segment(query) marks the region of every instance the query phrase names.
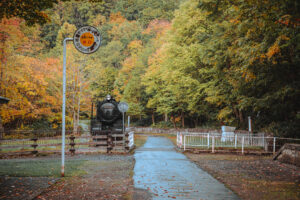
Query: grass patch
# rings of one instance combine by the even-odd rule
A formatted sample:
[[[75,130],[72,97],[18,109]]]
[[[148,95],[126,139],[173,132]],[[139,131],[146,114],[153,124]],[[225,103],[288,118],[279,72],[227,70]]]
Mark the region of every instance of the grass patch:
[[[148,137],[147,135],[139,135],[135,134],[134,137],[134,143],[136,147],[137,148],[143,146],[146,141]]]
[[[175,135],[167,134],[169,135],[165,135],[163,136],[171,140],[174,145],[177,146],[177,136]]]
[[[30,159],[26,160],[0,160],[0,176],[26,177],[60,177],[61,169],[61,162],[58,158],[58,160],[33,160]],[[65,163],[65,175],[66,177],[77,176],[85,174],[85,173],[86,172],[79,168],[87,161],[83,160],[67,160]]]
[[[177,135],[172,134],[160,133],[138,133],[140,134],[135,134],[135,136],[144,137],[146,137],[146,139],[148,135],[151,136],[158,136],[165,137],[171,140],[174,145],[176,146],[177,144]]]

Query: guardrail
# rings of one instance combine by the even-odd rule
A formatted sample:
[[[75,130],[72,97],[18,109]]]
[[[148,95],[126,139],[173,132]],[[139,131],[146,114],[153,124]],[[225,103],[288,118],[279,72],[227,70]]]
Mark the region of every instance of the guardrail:
[[[214,153],[218,150],[219,151],[224,151],[224,148],[228,150],[233,149],[237,152],[245,153],[245,149],[254,151],[261,150],[265,152],[269,152],[275,154],[280,148],[282,146],[286,143],[300,143],[300,139],[287,138],[273,137],[264,137],[264,135],[239,134],[235,134],[234,136],[225,136],[220,134],[202,133],[195,134],[183,133],[177,133],[177,146],[184,150],[188,149],[211,150],[212,153]]]

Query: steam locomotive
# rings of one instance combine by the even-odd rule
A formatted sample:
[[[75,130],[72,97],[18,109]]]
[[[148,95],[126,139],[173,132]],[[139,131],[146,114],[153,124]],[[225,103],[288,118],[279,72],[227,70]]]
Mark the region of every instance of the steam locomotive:
[[[100,132],[121,131],[122,131],[122,113],[119,111],[118,106],[119,102],[118,102],[109,95],[107,95],[105,99],[102,101],[98,101],[96,105],[96,118],[92,118],[91,123],[91,131],[92,135],[97,135],[102,133]],[[93,109],[92,112],[93,114]]]

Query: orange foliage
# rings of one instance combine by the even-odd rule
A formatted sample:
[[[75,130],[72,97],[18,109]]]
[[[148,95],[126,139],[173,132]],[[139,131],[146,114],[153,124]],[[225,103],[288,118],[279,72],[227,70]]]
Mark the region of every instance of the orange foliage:
[[[110,16],[110,21],[111,23],[115,23],[120,24],[125,22],[127,20],[120,14],[122,13],[118,12],[116,13],[112,13]]]
[[[151,21],[148,26],[143,32],[143,34],[155,34],[160,36],[167,30],[171,28],[171,23],[169,21],[165,20],[160,20],[156,19],[152,21]]]

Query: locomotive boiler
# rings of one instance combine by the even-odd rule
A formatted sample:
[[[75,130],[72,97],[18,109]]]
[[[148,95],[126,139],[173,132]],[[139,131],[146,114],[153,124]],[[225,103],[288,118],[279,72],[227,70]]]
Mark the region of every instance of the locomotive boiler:
[[[102,101],[98,101],[96,105],[96,116],[95,118],[91,120],[91,129],[92,135],[97,135],[97,133],[101,132],[118,131],[122,131],[122,113],[119,111],[118,106],[119,102],[118,102],[109,95],[107,95],[105,99]]]

